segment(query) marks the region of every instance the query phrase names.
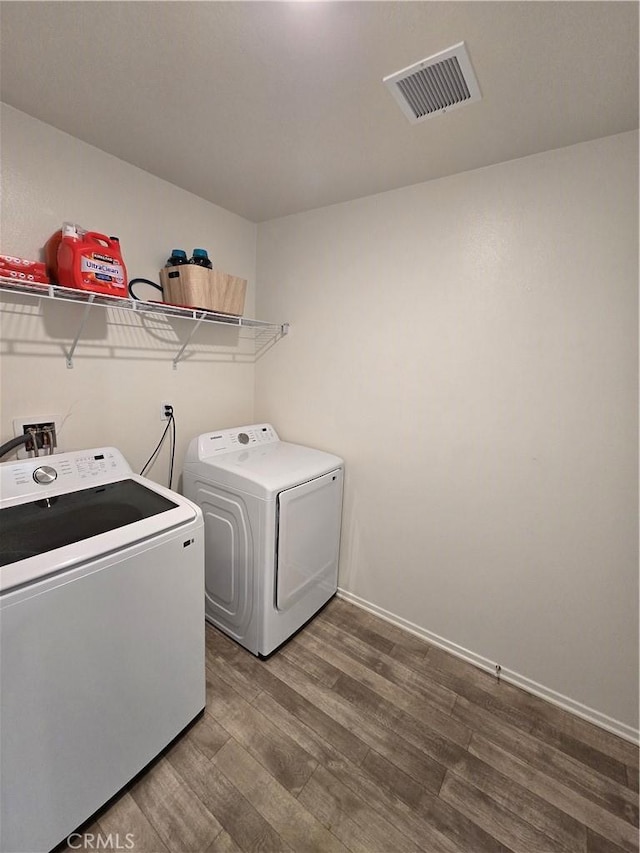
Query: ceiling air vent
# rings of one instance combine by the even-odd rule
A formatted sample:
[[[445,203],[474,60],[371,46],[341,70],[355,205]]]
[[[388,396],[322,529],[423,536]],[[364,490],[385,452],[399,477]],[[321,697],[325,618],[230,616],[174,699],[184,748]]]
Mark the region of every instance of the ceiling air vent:
[[[383,81],[399,104],[403,112],[411,123],[418,123],[428,118],[479,100],[482,96],[464,42],[460,42],[452,47],[384,78]]]

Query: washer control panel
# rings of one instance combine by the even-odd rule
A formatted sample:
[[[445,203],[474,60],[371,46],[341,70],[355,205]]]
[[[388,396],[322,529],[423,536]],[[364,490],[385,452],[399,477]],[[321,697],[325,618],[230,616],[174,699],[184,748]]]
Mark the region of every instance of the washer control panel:
[[[29,459],[0,465],[0,494],[3,503],[9,500],[23,498],[31,495],[70,491],[126,477],[131,473],[131,468],[118,450],[112,447],[56,454],[49,456]]]
[[[218,454],[231,452],[279,441],[276,431],[269,423],[252,425],[203,434],[198,439],[198,458],[202,460]]]

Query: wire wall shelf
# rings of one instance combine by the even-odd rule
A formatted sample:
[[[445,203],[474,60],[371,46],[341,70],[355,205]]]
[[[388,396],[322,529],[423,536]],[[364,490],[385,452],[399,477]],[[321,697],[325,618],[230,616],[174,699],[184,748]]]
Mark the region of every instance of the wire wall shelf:
[[[257,348],[266,347],[266,343],[272,343],[289,333],[289,323],[274,323],[192,307],[186,307],[157,302],[137,300],[132,298],[113,296],[49,284],[36,283],[0,276],[0,293],[22,294],[41,299],[86,306],[69,349],[65,352],[67,367],[73,369],[73,357],[91,309],[95,307],[113,308],[132,312],[136,315],[189,320],[192,325],[184,339],[178,342],[179,349],[172,361],[174,370],[186,356],[187,349],[195,334],[202,325],[231,329],[235,328],[254,339]]]

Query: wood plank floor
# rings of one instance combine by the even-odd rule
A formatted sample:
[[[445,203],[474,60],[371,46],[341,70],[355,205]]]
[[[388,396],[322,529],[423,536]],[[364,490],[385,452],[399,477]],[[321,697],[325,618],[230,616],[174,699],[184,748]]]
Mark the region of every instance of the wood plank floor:
[[[87,849],[96,849],[97,840],[143,853],[241,851],[352,851],[356,853],[500,853],[552,853],[631,853],[638,850],[638,748],[487,674],[342,600],[333,599],[317,618],[267,661],[260,661],[208,625],[207,630],[207,709],[204,716],[86,830]],[[83,849],[76,836],[71,849]]]

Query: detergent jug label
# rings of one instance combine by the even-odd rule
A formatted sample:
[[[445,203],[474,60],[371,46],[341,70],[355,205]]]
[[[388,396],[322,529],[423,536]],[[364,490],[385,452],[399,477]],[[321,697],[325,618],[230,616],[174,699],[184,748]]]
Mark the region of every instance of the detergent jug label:
[[[124,271],[122,266],[106,256],[95,253],[90,256],[83,256],[81,259],[81,273],[88,278],[101,282],[109,282],[115,286],[124,288]]]

